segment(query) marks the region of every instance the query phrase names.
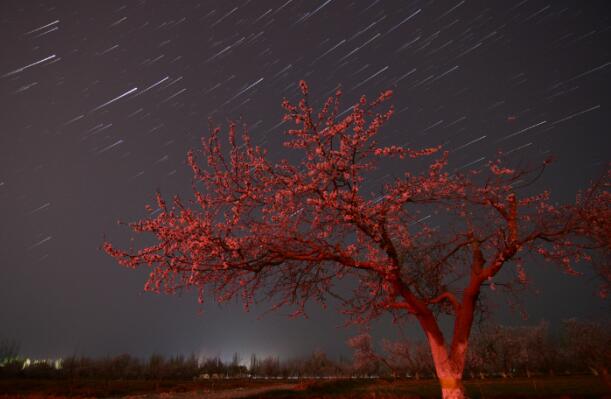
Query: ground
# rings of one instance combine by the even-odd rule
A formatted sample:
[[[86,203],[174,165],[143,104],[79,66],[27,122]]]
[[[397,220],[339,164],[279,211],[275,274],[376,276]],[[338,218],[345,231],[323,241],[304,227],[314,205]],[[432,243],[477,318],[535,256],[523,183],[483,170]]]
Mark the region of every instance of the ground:
[[[81,381],[55,380],[21,380],[0,380],[0,399],[37,399],[50,398],[54,399],[101,398],[142,399],[267,399],[313,398],[322,399],[361,399],[438,398],[440,390],[436,380],[387,380],[383,379],[369,380],[314,380],[297,382],[289,380],[258,380],[176,381]],[[553,377],[475,380],[466,381],[465,385],[470,398],[527,398],[531,399],[552,398],[564,399],[599,398],[611,399],[611,393],[600,380],[592,376],[559,376]]]

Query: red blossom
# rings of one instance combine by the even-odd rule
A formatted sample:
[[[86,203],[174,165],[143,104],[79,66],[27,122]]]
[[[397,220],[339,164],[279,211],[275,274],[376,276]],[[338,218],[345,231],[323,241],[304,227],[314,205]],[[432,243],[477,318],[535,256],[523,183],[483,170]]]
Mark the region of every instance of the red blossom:
[[[314,114],[307,101],[308,85],[303,81],[298,84],[304,97],[297,106],[284,99],[285,120],[293,120],[298,127],[287,131],[286,147],[302,153],[301,162],[272,161],[260,147],[253,145],[247,132],[237,137],[234,123],[229,126],[228,148],[221,147],[219,127],[202,140],[202,151],[189,151],[186,159],[193,172],[195,201],[187,205],[177,196],[169,204],[157,193],[158,212],[130,225],[135,232],[152,234],[156,242],[139,250],[121,250],[106,241],[102,248],[122,265],[134,268],[144,265],[151,268],[146,290],[170,292],[189,287],[197,288],[200,302],[208,295],[221,302],[240,297],[247,309],[259,292],[267,293],[275,309],[283,305],[294,306],[296,315],[301,315],[309,299],[324,305],[329,296],[337,297],[334,284],[341,278],[356,283],[352,295],[344,300],[345,312],[356,322],[366,322],[389,311],[396,317],[414,316],[428,337],[438,376],[444,381],[461,379],[470,330],[482,286],[511,287],[511,282],[497,281],[499,272],[507,265],[517,264],[517,281],[526,285],[528,269],[537,265],[523,260],[536,255],[556,263],[567,273],[577,274],[586,261],[595,264],[601,275],[609,282],[610,225],[609,175],[577,197],[576,204],[558,205],[550,202],[548,192],[522,194],[521,183],[539,175],[540,169],[510,169],[498,161],[491,163],[488,171],[448,172],[449,153],[438,154],[439,147],[412,149],[397,145],[383,146],[374,141],[392,114],[392,108],[380,113],[376,109],[391,97],[392,91],[383,92],[369,105],[364,95],[345,117],[338,119],[340,90],[325,102],[320,112]],[[402,164],[408,172],[383,186],[376,181],[375,174],[380,160],[391,157],[408,158]],[[455,327],[448,342],[436,322],[439,311],[455,318]],[[411,161],[414,157],[428,161],[428,168],[418,170]],[[592,250],[603,250],[601,259],[588,254]]]

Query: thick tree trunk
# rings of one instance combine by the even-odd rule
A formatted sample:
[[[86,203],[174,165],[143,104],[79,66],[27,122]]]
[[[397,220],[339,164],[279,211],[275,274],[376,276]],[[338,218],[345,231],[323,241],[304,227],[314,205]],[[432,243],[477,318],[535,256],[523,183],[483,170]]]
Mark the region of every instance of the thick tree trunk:
[[[436,361],[436,371],[441,387],[443,399],[465,399],[466,397],[464,386],[462,380],[462,370],[459,370],[450,364],[440,365],[439,366]]]
[[[466,397],[464,386],[462,380],[465,361],[465,350],[455,351],[450,355],[444,344],[434,339],[429,335],[428,337],[437,376],[441,385],[442,395],[442,399],[465,399]]]
[[[443,379],[440,378],[441,385],[442,389],[442,399],[465,399],[466,397],[464,388],[461,376],[456,376]]]
[[[445,298],[451,302],[455,312],[454,329],[450,347],[446,346],[444,336],[432,311],[424,304],[418,300],[406,289],[399,285],[397,289],[405,299],[408,305],[407,310],[416,315],[422,329],[426,335],[433,359],[436,373],[441,385],[443,399],[466,399],[464,386],[462,380],[466,358],[468,342],[473,320],[475,305],[483,279],[478,272],[474,272],[468,287],[463,294],[463,300],[460,304],[453,295],[447,292]],[[481,253],[478,246],[477,251],[480,255],[473,270],[481,270]]]

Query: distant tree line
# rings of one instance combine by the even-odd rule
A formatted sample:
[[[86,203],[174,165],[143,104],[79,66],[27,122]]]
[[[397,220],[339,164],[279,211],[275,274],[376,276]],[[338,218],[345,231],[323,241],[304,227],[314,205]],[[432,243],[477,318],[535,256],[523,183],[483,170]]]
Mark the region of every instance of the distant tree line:
[[[94,358],[83,356],[72,356],[58,360],[48,359],[32,360],[19,356],[8,358],[0,358],[0,378],[60,378],[117,380],[122,379],[145,379],[149,380],[180,379],[259,378],[300,378],[349,375],[352,363],[347,359],[336,361],[330,360],[324,352],[316,351],[309,356],[281,361],[277,356],[262,356],[252,355],[248,366],[242,364],[238,354],[234,354],[233,359],[228,362],[222,361],[220,357],[199,358],[194,355],[187,357],[182,356],[166,357],[156,354],[144,359],[126,354],[108,357]]]
[[[534,326],[524,326],[514,327],[498,325],[488,326],[474,333],[466,361],[465,376],[471,378],[506,377],[588,373],[598,375],[610,386],[609,369],[611,365],[611,326],[607,323],[588,322],[572,319],[564,321],[558,334],[552,334],[546,321]],[[362,334],[348,340],[348,345],[354,350],[353,363],[353,373],[364,376],[376,375],[385,376],[404,376],[416,378],[427,377],[434,377],[434,368],[433,361],[425,342],[393,341],[382,341],[382,351],[375,351],[369,334]]]
[[[323,351],[316,351],[305,357],[282,360],[275,356],[261,357],[253,354],[247,366],[236,352],[231,361],[224,362],[219,357],[199,358],[194,355],[168,357],[153,355],[145,360],[126,354],[95,359],[81,356],[73,356],[57,361],[30,361],[18,355],[19,345],[10,340],[0,340],[0,378],[62,378],[85,379],[147,379],[151,380],[172,379],[263,378],[383,377],[434,378],[433,360],[425,342],[395,341],[382,340],[381,350],[375,350],[370,334],[360,334],[347,341],[353,352],[352,359],[341,357],[337,360],[331,360]],[[611,329],[608,324],[570,320],[566,320],[558,334],[551,334],[547,323],[526,327],[491,326],[476,332],[467,358],[466,377],[479,378],[588,373],[598,375],[609,383],[608,371],[611,364]]]

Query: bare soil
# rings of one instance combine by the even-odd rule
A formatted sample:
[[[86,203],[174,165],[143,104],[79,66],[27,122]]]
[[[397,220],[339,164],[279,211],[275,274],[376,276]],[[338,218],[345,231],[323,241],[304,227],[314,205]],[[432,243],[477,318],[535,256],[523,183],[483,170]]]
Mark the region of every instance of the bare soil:
[[[294,391],[298,389],[298,384],[275,384],[275,385],[259,387],[237,387],[219,391],[209,390],[205,390],[188,392],[152,393],[141,395],[131,395],[115,398],[119,399],[233,399],[246,398],[259,395],[264,395],[274,391]]]
[[[0,399],[79,399],[90,398],[123,399],[308,399],[426,399],[439,398],[440,388],[436,380],[385,379],[371,380],[353,380],[349,379],[296,381],[284,380],[253,380],[159,381],[142,380],[112,381],[88,380],[83,381],[53,380],[27,380],[23,379],[7,380],[0,379]],[[611,392],[598,377],[584,375],[582,376],[565,376],[505,379],[467,380],[465,386],[469,398],[514,399],[611,399]]]

